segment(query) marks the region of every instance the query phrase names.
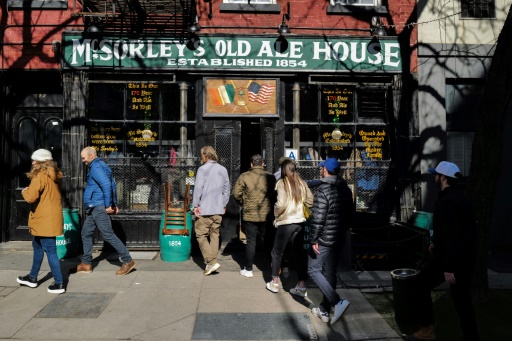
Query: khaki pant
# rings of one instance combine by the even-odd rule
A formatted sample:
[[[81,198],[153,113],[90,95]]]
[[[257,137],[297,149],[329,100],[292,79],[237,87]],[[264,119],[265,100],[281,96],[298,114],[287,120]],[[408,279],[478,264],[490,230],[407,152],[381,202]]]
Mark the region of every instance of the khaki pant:
[[[197,241],[203,257],[206,264],[211,265],[215,264],[217,261],[217,256],[219,248],[219,237],[220,233],[219,231],[222,219],[222,215],[212,215],[210,216],[200,216],[195,222],[195,232]]]

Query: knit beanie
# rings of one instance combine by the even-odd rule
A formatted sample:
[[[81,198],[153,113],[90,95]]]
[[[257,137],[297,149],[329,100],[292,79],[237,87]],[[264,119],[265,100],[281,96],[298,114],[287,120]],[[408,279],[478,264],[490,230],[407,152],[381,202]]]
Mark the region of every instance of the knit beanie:
[[[32,154],[31,159],[35,161],[49,161],[53,160],[51,152],[45,149],[38,149]]]

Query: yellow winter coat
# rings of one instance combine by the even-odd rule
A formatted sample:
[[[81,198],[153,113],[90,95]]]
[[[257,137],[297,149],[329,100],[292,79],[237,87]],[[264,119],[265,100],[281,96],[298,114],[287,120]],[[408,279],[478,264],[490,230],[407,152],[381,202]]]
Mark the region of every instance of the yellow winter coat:
[[[62,172],[57,173],[54,168],[46,168],[35,175],[32,179],[29,186],[22,191],[22,195],[26,202],[32,204],[28,221],[29,231],[33,236],[50,237],[58,236],[63,234],[63,218],[61,196],[59,185],[58,183],[62,177]]]

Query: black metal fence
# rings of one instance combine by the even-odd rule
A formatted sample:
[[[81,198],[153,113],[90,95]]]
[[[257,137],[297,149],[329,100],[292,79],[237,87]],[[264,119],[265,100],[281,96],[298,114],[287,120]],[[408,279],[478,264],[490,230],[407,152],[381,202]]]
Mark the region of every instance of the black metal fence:
[[[105,159],[113,171],[117,186],[118,207],[124,212],[143,213],[141,212],[154,213],[161,212],[163,208],[163,184],[171,183],[172,188],[171,205],[178,207],[183,203],[187,182],[193,188],[196,170],[200,165],[200,160],[196,158],[177,158],[173,159],[156,157],[148,158],[124,158],[120,157]],[[371,213],[381,212],[390,202],[392,194],[386,192],[389,170],[389,162],[385,161],[358,161],[342,163],[341,174],[346,180],[353,193],[357,211]],[[318,161],[297,161],[298,171],[304,180],[319,179]]]
[[[382,212],[392,199],[392,193],[388,193],[387,188],[394,187],[387,184],[390,167],[389,161],[350,161],[341,163],[341,169],[340,173],[347,182],[352,191],[356,205],[356,209],[361,212],[374,213]],[[304,180],[319,179],[319,174],[318,161],[297,161],[299,173]]]
[[[187,182],[193,186],[196,171],[199,166],[199,159],[195,158],[159,158],[155,157],[151,158],[123,158],[112,158],[104,160],[112,168],[117,187],[117,196],[118,206],[122,212],[145,213],[160,213],[163,209],[163,185],[170,183],[172,187],[171,200],[172,205],[178,207],[183,204]]]

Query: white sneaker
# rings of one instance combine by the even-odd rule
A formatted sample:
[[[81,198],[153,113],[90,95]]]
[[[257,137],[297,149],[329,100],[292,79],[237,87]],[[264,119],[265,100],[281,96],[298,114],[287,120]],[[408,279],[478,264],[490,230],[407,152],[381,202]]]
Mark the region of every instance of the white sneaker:
[[[241,275],[249,278],[253,277],[253,272],[245,269],[245,268],[240,271],[240,273]]]
[[[271,281],[266,284],[266,288],[270,291],[274,293],[278,293],[279,289],[279,284],[277,284],[272,281]]]
[[[297,286],[296,287],[289,290],[290,294],[296,295],[302,297],[307,297],[307,287],[301,288]]]
[[[350,302],[349,301],[345,299],[341,299],[341,301],[337,303],[334,307],[334,312],[331,320],[331,324],[333,324],[339,320],[339,319],[348,307],[350,304]]]
[[[216,263],[212,265],[207,265],[203,273],[204,273],[205,276],[209,275],[214,272],[220,268],[220,264],[218,263]]]
[[[312,308],[311,310],[312,314],[320,318],[322,322],[328,323],[330,320],[329,313],[327,312],[323,312],[319,309],[321,308]]]

